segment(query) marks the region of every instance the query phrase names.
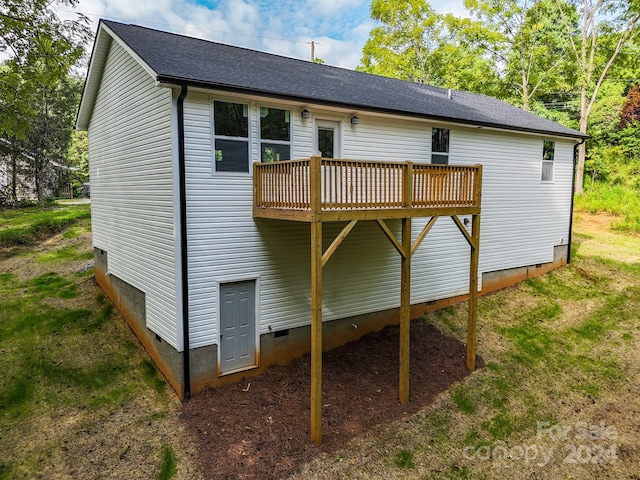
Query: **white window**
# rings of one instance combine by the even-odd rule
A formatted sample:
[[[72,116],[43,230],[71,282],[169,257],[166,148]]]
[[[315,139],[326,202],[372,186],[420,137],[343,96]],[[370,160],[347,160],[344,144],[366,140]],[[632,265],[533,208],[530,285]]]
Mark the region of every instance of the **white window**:
[[[555,142],[546,140],[543,143],[542,168],[541,173],[541,182],[552,182],[554,177],[554,166],[555,146]]]
[[[267,163],[276,161],[287,160],[291,159],[291,115],[289,110],[266,107],[260,107],[260,141],[261,161]]]
[[[214,140],[215,144],[214,169],[217,172],[249,172],[249,139],[248,128],[249,106],[245,104],[218,101],[214,101]]]
[[[447,165],[449,162],[449,153],[450,133],[450,129],[440,128],[432,128],[431,157],[431,164],[438,164]]]

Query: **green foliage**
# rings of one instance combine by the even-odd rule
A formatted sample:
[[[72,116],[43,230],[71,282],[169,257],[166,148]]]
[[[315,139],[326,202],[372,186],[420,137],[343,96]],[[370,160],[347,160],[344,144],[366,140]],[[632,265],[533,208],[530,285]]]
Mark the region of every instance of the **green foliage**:
[[[69,165],[77,166],[80,169],[73,174],[72,181],[73,191],[74,197],[80,197],[82,193],[83,184],[89,181],[89,165],[88,142],[88,137],[87,132],[74,130],[72,134],[67,157]]]
[[[63,21],[57,16],[55,7],[75,7],[79,0],[0,0],[0,51],[9,53],[9,59],[4,63],[3,80],[0,84],[0,134],[5,137],[12,136],[22,138],[29,125],[29,117],[34,108],[30,104],[32,98],[31,93],[42,87],[52,87],[67,76],[69,69],[84,55],[84,48],[91,37],[88,19],[78,13],[75,19]]]
[[[79,0],[0,0],[0,52],[9,57],[2,65],[2,80],[0,84],[0,139],[4,140],[9,150],[1,159],[7,163],[10,183],[9,197],[13,204],[18,202],[16,185],[24,175],[34,181],[39,203],[43,204],[48,171],[51,167],[50,160],[65,163],[81,86],[81,82],[68,76],[71,68],[79,62],[84,54],[84,48],[92,36],[87,18],[79,14],[75,18],[63,21],[57,16],[56,7],[75,7]]]
[[[570,22],[575,22],[577,16],[575,8],[565,3],[551,0],[539,0],[534,2],[507,0],[465,0],[465,7],[477,19],[476,36],[474,40],[491,54],[494,60],[493,68],[497,71],[504,70],[505,89],[504,96],[515,104],[529,110],[532,102],[535,98],[542,99],[551,92],[570,92],[575,81],[575,69],[566,54],[569,48],[569,44],[562,31],[562,25],[556,21],[558,8],[562,8]]]
[[[620,217],[617,221],[613,223],[613,228],[619,231],[640,233],[640,190],[635,186],[633,187],[619,184],[614,185],[598,182],[592,184],[588,184],[584,194],[575,196],[575,207],[577,211],[587,211],[591,213],[605,213]],[[632,178],[632,183],[637,181],[638,175]],[[623,179],[625,175],[620,175],[616,178]]]
[[[594,105],[589,124],[589,132],[591,137],[588,141],[588,153],[585,165],[585,173],[590,182],[586,180],[586,187],[597,182],[626,186],[640,191],[640,122],[632,120],[633,114],[628,110],[626,121],[620,116],[625,104],[629,105],[628,95],[624,96],[625,85],[621,82],[605,82],[602,88],[603,95]],[[632,94],[633,88],[628,93]]]
[[[640,90],[637,85],[634,85],[628,93],[620,113],[619,129],[624,129],[629,123],[640,121]]]
[[[370,32],[370,38],[365,44],[359,70],[380,75],[395,77],[432,85],[481,92],[493,91],[498,79],[492,74],[493,70],[483,56],[482,51],[464,40],[456,32],[474,28],[467,19],[458,19],[450,15],[439,15],[425,0],[399,0],[391,2],[384,0],[374,0],[371,4],[371,17],[377,22],[377,26]]]
[[[162,449],[161,458],[162,456],[160,471],[158,475],[158,480],[169,480],[173,478],[177,473],[177,457],[174,451],[171,446],[165,445]]]

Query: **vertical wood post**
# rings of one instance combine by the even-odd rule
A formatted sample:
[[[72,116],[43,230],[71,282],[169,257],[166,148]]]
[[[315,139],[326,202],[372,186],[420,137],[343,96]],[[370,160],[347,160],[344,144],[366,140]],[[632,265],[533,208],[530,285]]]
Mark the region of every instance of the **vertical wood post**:
[[[322,201],[322,194],[321,190],[322,182],[321,175],[322,171],[321,168],[322,158],[317,156],[312,156],[309,161],[310,189],[310,206],[311,212],[314,217],[321,211]]]
[[[311,327],[311,439],[316,445],[320,445],[321,441],[322,403],[322,223],[318,221],[311,223],[311,308],[312,312]]]
[[[411,270],[411,218],[402,218],[402,244],[404,252],[401,262],[401,295],[400,318],[400,354],[399,377],[399,396],[401,404],[406,404],[409,400],[410,345],[410,292]]]
[[[475,370],[476,354],[476,336],[477,301],[478,281],[479,237],[480,215],[472,215],[472,236],[474,244],[471,248],[470,273],[469,282],[468,329],[467,352],[467,368],[472,371]]]
[[[316,445],[320,445],[322,436],[321,430],[322,416],[322,252],[322,223],[319,215],[321,208],[321,158],[315,156],[310,158],[310,205],[313,217],[311,224],[311,307],[312,313],[311,328],[311,439]]]
[[[466,363],[469,370],[471,371],[475,370],[476,358],[476,350],[477,334],[476,330],[477,310],[478,274],[478,270],[480,239],[480,215],[476,214],[472,216],[472,239],[470,265],[469,290],[467,356]],[[475,174],[474,183],[474,202],[480,207],[481,201],[482,179],[482,168],[480,165]]]

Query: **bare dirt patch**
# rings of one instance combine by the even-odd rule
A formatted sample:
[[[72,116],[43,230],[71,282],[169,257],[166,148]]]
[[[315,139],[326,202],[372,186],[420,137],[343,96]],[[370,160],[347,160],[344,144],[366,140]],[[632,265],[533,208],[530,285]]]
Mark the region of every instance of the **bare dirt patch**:
[[[574,216],[574,241],[578,244],[577,253],[583,256],[598,256],[602,258],[628,263],[640,263],[640,251],[638,247],[640,236],[636,235],[617,233],[611,229],[613,223],[618,218],[614,216],[589,214],[585,212],[580,212]]]
[[[322,453],[332,453],[345,446],[349,440],[371,429],[377,430],[391,422],[413,414],[434,401],[435,397],[469,374],[465,364],[466,347],[454,338],[446,336],[424,321],[413,321],[411,331],[411,401],[407,406],[398,403],[398,367],[399,327],[388,327],[379,332],[370,334],[357,341],[323,354],[323,444],[317,448],[310,440],[309,422],[310,360],[308,354],[286,366],[275,366],[262,375],[234,385],[227,385],[200,394],[185,404],[182,418],[197,440],[202,471],[208,478],[229,479],[276,479],[291,474],[301,465]],[[480,358],[478,367],[484,366]]]

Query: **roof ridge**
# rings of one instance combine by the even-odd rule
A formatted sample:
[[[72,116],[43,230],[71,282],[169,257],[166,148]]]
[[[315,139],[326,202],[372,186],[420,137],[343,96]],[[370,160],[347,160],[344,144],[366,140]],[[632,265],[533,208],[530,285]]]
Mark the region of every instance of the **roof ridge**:
[[[355,73],[396,82],[398,81],[445,92],[449,90],[453,92],[460,92],[473,95],[484,95],[479,93],[469,92],[452,88],[442,87],[425,83],[414,82],[410,80],[386,76],[379,74],[352,69],[324,63],[322,64],[299,58],[271,52],[260,50],[253,48],[235,45],[218,41],[195,37],[186,34],[173,32],[131,23],[126,23],[105,19],[100,19],[100,21],[106,24],[114,24],[147,30],[166,35],[176,36],[185,39],[199,41],[211,44],[227,47],[234,49],[266,55],[297,62],[306,65],[317,65],[317,67],[310,67],[320,69],[333,69]],[[489,96],[485,95],[490,98],[495,98]]]
[[[403,80],[278,54],[133,24],[101,19],[101,24],[128,45],[155,74],[155,80],[166,85],[185,82],[208,88],[240,92],[305,102],[429,119],[433,121],[443,121],[547,135],[557,135],[572,138],[585,138],[584,134],[487,95]]]

